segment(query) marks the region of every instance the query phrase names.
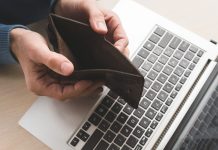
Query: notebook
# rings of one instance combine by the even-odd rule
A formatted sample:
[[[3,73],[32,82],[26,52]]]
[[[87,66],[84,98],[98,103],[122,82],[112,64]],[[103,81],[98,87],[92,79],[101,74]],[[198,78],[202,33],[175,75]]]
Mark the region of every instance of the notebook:
[[[217,131],[217,97],[210,93],[216,93],[216,86],[217,65],[218,47],[206,40],[166,19],[131,0],[120,0],[113,10],[117,13],[120,18],[129,38],[130,60],[144,78],[143,92],[137,109],[132,107],[116,92],[105,87],[103,94],[98,98],[76,99],[63,103],[47,97],[39,97],[36,101],[20,120],[20,125],[52,149],[73,149],[77,150],[81,149],[86,150],[93,149],[102,150],[107,149],[111,150],[122,149],[134,149],[138,150],[143,149],[185,149],[203,147],[209,145],[213,148],[217,146],[217,134],[209,135],[210,131],[205,130],[210,126],[214,131]],[[200,138],[197,133],[204,137],[212,137],[212,141],[208,138]],[[202,123],[207,119],[208,124]],[[204,108],[203,116],[201,113]]]

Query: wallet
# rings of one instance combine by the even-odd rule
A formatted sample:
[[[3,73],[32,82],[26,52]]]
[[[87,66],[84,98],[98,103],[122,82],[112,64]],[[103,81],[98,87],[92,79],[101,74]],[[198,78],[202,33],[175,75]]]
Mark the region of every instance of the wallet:
[[[122,98],[131,106],[134,108],[137,108],[140,100],[143,89],[144,83],[144,78],[140,73],[126,57],[108,41],[105,37],[94,32],[88,24],[67,18],[54,14],[50,14],[49,17],[48,34],[50,42],[52,45],[55,52],[60,53],[67,57],[74,65],[74,70],[72,74],[66,77],[56,74],[56,77],[73,82],[81,80],[92,80],[103,81],[105,85]]]

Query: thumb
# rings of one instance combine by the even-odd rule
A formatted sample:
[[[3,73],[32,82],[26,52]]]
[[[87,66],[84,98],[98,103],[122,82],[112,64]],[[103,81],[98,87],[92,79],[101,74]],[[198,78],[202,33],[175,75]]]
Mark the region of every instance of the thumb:
[[[107,28],[107,24],[106,26],[104,15],[97,6],[94,2],[93,3],[89,3],[85,8],[87,12],[89,19],[90,24],[93,30],[98,33],[101,34],[106,34],[108,30]]]
[[[50,69],[60,74],[65,76],[69,75],[73,72],[74,68],[73,64],[64,56],[55,52],[49,50],[49,49],[46,44],[43,47],[41,44],[41,48],[36,51],[33,60],[34,58],[36,62],[41,63],[45,65]]]

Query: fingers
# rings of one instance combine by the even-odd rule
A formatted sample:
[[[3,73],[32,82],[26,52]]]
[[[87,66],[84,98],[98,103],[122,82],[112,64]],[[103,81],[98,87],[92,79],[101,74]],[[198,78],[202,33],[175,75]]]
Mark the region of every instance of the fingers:
[[[83,4],[84,11],[87,13],[89,20],[91,26],[94,31],[100,34],[106,34],[108,30],[107,27],[105,20],[104,15],[97,6],[95,2],[96,1],[90,0],[87,2],[86,0]]]
[[[31,48],[33,49],[31,53],[33,53],[32,59],[38,63],[41,63],[45,65],[49,68],[57,73],[62,74],[60,75],[65,75],[65,76],[69,75],[73,72],[74,68],[72,63],[64,56],[55,52],[50,51],[48,47],[45,43],[41,42],[43,43],[38,43],[38,45],[39,46]]]
[[[110,37],[111,35],[114,42],[114,46],[119,50],[122,52],[124,52],[128,45],[128,39],[126,34],[123,28],[119,18],[116,14],[111,11],[106,10],[102,10],[103,13],[104,11],[106,21],[107,23],[108,28],[110,35]]]

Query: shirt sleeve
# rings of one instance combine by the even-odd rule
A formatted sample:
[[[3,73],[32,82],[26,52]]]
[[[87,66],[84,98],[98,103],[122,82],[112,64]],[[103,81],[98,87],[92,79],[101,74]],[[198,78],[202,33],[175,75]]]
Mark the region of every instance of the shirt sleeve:
[[[16,61],[11,52],[10,47],[10,31],[15,28],[23,28],[28,29],[28,28],[22,25],[8,25],[0,24],[0,64],[11,64],[16,63]]]

